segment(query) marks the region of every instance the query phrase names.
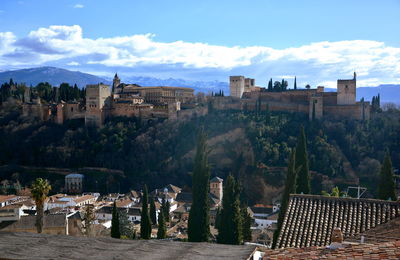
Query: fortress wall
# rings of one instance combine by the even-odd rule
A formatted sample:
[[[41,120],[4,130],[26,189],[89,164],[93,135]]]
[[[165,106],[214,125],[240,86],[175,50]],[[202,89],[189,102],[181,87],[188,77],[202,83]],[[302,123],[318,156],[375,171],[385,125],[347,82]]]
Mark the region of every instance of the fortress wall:
[[[309,90],[291,90],[280,92],[271,92],[267,91],[261,92],[254,92],[244,93],[244,97],[246,98],[255,100],[260,98],[262,102],[263,101],[274,101],[288,103],[308,103],[309,99],[311,95],[316,93],[318,89],[311,89]]]
[[[353,105],[338,105],[334,106],[328,105],[324,106],[324,114],[327,116],[335,118],[345,118],[361,120],[363,119],[363,107],[362,103],[359,102]],[[368,120],[370,116],[370,106],[368,102],[364,102],[364,111],[365,119]]]
[[[337,105],[337,93],[335,92],[324,92],[323,95],[324,104],[329,105]]]

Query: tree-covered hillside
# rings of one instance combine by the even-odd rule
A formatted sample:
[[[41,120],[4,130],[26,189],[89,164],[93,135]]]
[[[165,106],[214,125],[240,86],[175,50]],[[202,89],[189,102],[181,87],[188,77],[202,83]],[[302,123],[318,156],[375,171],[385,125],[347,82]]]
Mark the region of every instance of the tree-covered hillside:
[[[390,150],[394,168],[398,168],[400,164],[400,111],[392,110],[374,114],[370,122],[348,121],[331,121],[327,119],[311,122],[302,114],[259,112],[227,111],[212,110],[207,116],[194,117],[187,121],[159,121],[151,123],[145,123],[133,118],[114,118],[108,121],[103,128],[86,128],[82,121],[69,121],[62,125],[22,117],[18,110],[2,111],[0,118],[0,165],[22,165],[73,168],[88,167],[101,167],[125,171],[125,177],[106,176],[92,177],[87,187],[95,191],[99,182],[107,182],[107,191],[125,191],[131,188],[140,189],[145,182],[151,189],[169,183],[184,187],[190,187],[196,136],[199,127],[203,125],[207,133],[210,152],[211,175],[224,178],[231,174],[240,180],[245,198],[250,203],[269,202],[284,183],[284,172],[281,167],[286,167],[290,148],[295,147],[300,126],[304,124],[307,140],[308,152],[312,174],[312,193],[319,193],[323,190],[329,190],[336,185],[343,188],[360,180],[361,184],[368,187],[371,195],[375,196],[377,191],[376,183],[386,147]],[[19,181],[24,185],[31,181],[30,172],[19,172]],[[9,170],[0,170],[0,179],[11,179],[13,172]],[[62,188],[62,177],[59,184]]]

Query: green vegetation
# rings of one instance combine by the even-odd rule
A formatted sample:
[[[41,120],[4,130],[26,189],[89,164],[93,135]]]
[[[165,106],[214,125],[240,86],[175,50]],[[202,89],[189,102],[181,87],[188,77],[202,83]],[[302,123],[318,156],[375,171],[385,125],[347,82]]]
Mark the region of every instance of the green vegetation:
[[[19,166],[56,167],[75,169],[83,167],[97,167],[121,170],[124,174],[110,174],[93,170],[81,171],[85,176],[87,189],[104,193],[109,192],[125,192],[129,189],[141,189],[145,182],[151,190],[172,183],[180,187],[191,186],[191,176],[196,139],[196,133],[199,125],[204,125],[208,138],[213,140],[209,161],[212,166],[211,175],[225,178],[232,172],[242,185],[242,199],[249,205],[256,203],[270,203],[267,198],[277,193],[274,188],[284,186],[285,170],[276,171],[271,169],[275,167],[285,167],[288,161],[290,150],[297,145],[298,128],[304,124],[309,162],[311,189],[311,193],[320,194],[322,190],[329,191],[337,185],[342,191],[358,177],[361,185],[368,188],[366,196],[377,197],[378,191],[379,173],[384,156],[386,147],[390,150],[394,169],[400,167],[400,111],[395,109],[374,113],[370,121],[334,120],[326,118],[309,122],[307,115],[269,111],[267,108],[263,113],[248,111],[222,111],[214,110],[206,116],[196,116],[186,121],[159,121],[147,122],[132,118],[119,117],[108,120],[103,128],[86,128],[83,121],[75,120],[68,121],[63,125],[22,117],[20,109],[16,108],[12,110],[0,109],[0,180],[0,191],[4,193],[15,192],[14,185],[19,181],[15,188],[27,186],[38,177],[47,178],[53,187],[52,192],[59,192],[64,185],[64,175],[52,173],[38,168],[30,169]]]
[[[150,239],[151,235],[151,231],[152,227],[151,226],[151,222],[148,209],[148,192],[147,185],[144,185],[144,189],[142,199],[142,207],[141,216],[140,231],[140,235],[142,239]]]
[[[208,164],[208,156],[209,152],[206,143],[207,137],[203,129],[201,127],[198,137],[193,173],[192,190],[193,201],[191,206],[188,223],[188,240],[191,242],[207,242],[210,234],[209,225],[209,200],[208,202],[210,172],[210,168]]]
[[[242,224],[242,232],[243,240],[244,242],[248,242],[252,241],[252,232],[251,230],[252,220],[253,222],[252,218],[248,212],[247,207],[248,206],[244,206],[241,210]]]
[[[299,171],[297,175],[296,187],[296,193],[301,194],[301,193],[305,194],[309,194],[311,190],[310,183],[310,179],[309,166],[307,150],[307,143],[303,126],[301,126],[300,131],[297,142],[295,160],[295,166]]]
[[[119,217],[119,213],[116,206],[116,202],[114,201],[112,213],[111,230],[111,237],[114,238],[119,238],[121,237],[120,228]]]
[[[279,213],[277,225],[277,229],[275,230],[273,239],[273,243],[272,247],[275,248],[276,243],[283,224],[284,217],[286,213],[289,201],[289,198],[290,194],[294,194],[296,191],[296,187],[297,173],[299,168],[295,166],[296,156],[296,151],[294,148],[291,152],[288,165],[286,177],[284,190],[281,201],[281,205]]]
[[[157,224],[157,220],[156,209],[154,198],[151,198],[150,205],[150,216],[151,222],[154,226],[155,225]]]
[[[224,244],[241,244],[243,241],[243,229],[241,212],[240,208],[239,193],[239,184],[237,183],[232,175],[229,175],[225,182],[222,203],[222,209],[220,213],[219,220],[217,242]]]
[[[380,178],[378,190],[378,195],[380,199],[387,200],[397,200],[396,192],[396,188],[395,184],[393,171],[392,164],[390,157],[389,151],[387,151],[384,159],[382,167],[380,173]]]
[[[34,87],[32,86],[28,87],[24,84],[19,84],[10,79],[10,81],[2,84],[0,87],[0,104],[4,102],[9,98],[12,97],[17,100],[27,102],[31,102],[35,99],[40,98],[47,103],[65,101],[83,100],[85,97],[85,89],[79,89],[77,85],[71,86],[67,83],[63,83],[58,87],[54,87],[47,82],[42,82]]]
[[[38,177],[32,185],[31,190],[33,200],[35,201],[37,214],[36,220],[36,224],[37,232],[42,234],[43,228],[44,205],[44,203],[51,188],[51,186],[46,179],[39,178]]]
[[[157,237],[158,239],[162,239],[166,238],[166,232],[167,234],[166,225],[165,217],[163,211],[160,211],[159,218],[159,222],[158,226]]]

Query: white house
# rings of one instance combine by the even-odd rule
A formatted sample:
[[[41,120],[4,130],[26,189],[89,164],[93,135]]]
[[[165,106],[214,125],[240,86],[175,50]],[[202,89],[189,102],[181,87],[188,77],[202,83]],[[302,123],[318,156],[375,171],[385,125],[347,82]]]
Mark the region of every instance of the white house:
[[[49,199],[45,204],[45,209],[48,210],[54,208],[78,207],[81,207],[89,204],[93,204],[97,199],[98,198],[92,195],[74,196],[69,196],[58,194],[59,195],[51,196]]]
[[[109,206],[108,206],[98,209],[95,213],[96,219],[99,220],[107,221],[112,220],[112,213],[113,207]],[[127,212],[128,218],[131,222],[140,222],[141,220],[141,209],[139,208],[118,208],[118,212],[119,211],[125,210]]]

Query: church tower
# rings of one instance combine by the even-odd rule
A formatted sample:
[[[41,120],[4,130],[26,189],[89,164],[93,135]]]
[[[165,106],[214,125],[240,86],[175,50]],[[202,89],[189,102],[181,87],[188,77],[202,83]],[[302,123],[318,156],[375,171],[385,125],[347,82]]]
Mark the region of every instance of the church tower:
[[[212,194],[220,200],[222,200],[223,194],[223,179],[222,179],[218,177],[215,177],[210,180],[210,193]]]
[[[113,80],[112,90],[114,91],[115,88],[119,86],[121,82],[120,83],[120,79],[117,74],[118,73],[116,73]]]

